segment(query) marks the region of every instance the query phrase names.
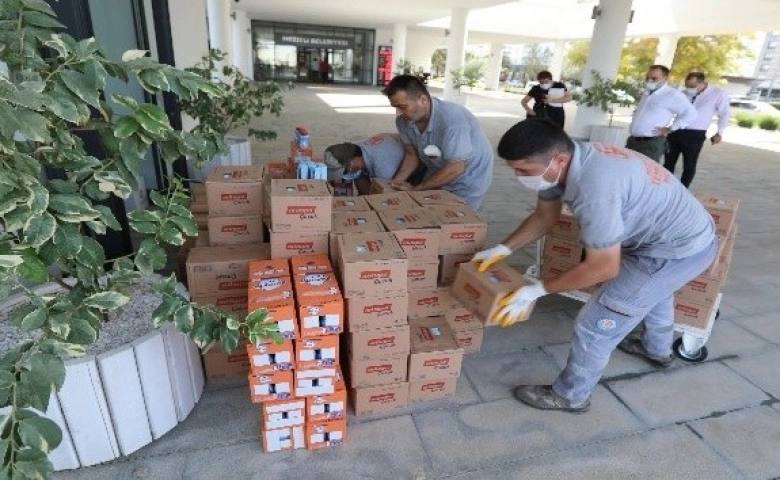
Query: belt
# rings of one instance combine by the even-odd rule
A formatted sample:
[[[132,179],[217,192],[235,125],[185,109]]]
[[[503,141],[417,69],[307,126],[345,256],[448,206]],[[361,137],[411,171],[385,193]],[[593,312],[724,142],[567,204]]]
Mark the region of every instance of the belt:
[[[635,141],[642,142],[655,140],[656,139],[660,137],[643,137],[631,136],[630,138]]]

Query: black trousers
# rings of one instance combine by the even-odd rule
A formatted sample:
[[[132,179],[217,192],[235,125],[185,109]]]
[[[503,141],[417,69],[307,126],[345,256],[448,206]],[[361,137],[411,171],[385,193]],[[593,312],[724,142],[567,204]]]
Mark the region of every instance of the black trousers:
[[[686,188],[690,186],[695,175],[697,162],[699,156],[706,138],[706,131],[702,130],[682,129],[670,133],[667,137],[667,150],[665,154],[665,162],[663,166],[673,174],[680,155],[682,153],[683,161],[683,170],[681,178],[681,182]]]

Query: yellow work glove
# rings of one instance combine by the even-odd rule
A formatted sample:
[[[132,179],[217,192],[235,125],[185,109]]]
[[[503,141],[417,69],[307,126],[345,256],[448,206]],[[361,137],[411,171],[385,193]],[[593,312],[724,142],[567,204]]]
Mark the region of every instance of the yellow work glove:
[[[519,322],[524,321],[528,319],[533,302],[548,293],[541,282],[535,284],[522,287],[508,294],[499,302],[500,308],[491,319],[493,323],[499,324],[503,327],[507,327]]]
[[[512,251],[502,243],[491,248],[479,252],[475,254],[471,261],[477,263],[479,272],[484,272],[492,266],[512,254]]]

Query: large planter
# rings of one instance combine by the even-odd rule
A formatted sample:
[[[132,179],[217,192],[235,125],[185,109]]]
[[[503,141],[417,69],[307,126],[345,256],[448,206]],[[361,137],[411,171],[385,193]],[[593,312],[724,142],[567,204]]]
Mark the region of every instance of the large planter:
[[[66,378],[62,389],[52,396],[45,415],[58,424],[63,431],[63,441],[49,456],[56,470],[73,469],[97,464],[130,454],[165,434],[188,416],[201,396],[205,384],[199,349],[188,337],[177,332],[171,324],[152,331],[129,343],[98,354],[65,361]],[[41,287],[40,293],[56,293],[57,286],[52,284]],[[20,303],[10,298],[2,308],[12,308]]]
[[[608,126],[598,125],[592,127],[590,139],[591,142],[607,143],[621,147],[625,145],[629,135],[628,127],[618,126]]]
[[[248,138],[234,137],[226,137],[225,140],[229,148],[229,152],[224,155],[215,156],[209,161],[200,167],[196,166],[194,160],[188,159],[188,170],[190,179],[199,182],[204,182],[213,169],[218,166],[229,165],[252,165],[251,146]]]

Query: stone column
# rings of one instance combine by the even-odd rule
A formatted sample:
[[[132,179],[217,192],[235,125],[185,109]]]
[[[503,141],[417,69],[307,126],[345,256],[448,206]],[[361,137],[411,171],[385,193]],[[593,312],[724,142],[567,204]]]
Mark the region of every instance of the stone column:
[[[553,79],[557,81],[562,79],[562,73],[565,56],[565,51],[566,41],[562,40],[559,40],[553,43],[553,55],[550,62],[549,71],[552,73]]]
[[[398,66],[401,61],[408,60],[406,52],[406,48],[407,26],[404,24],[393,24],[393,31],[392,41],[393,51],[393,56],[395,65],[393,70],[400,74],[404,73]]]
[[[658,37],[659,39],[655,64],[663,65],[671,69],[673,65],[674,57],[676,52],[677,42],[679,38],[679,35],[669,34]],[[676,72],[683,75],[689,72]]]
[[[457,94],[453,84],[453,77],[451,71],[460,69],[463,66],[465,54],[465,48],[468,34],[467,27],[467,21],[469,10],[465,8],[453,8],[452,11],[449,31],[445,78],[444,97],[445,100],[453,100]]]
[[[491,44],[489,65],[485,77],[485,86],[486,90],[497,90],[499,86],[500,76],[502,65],[503,52],[504,44]]]

